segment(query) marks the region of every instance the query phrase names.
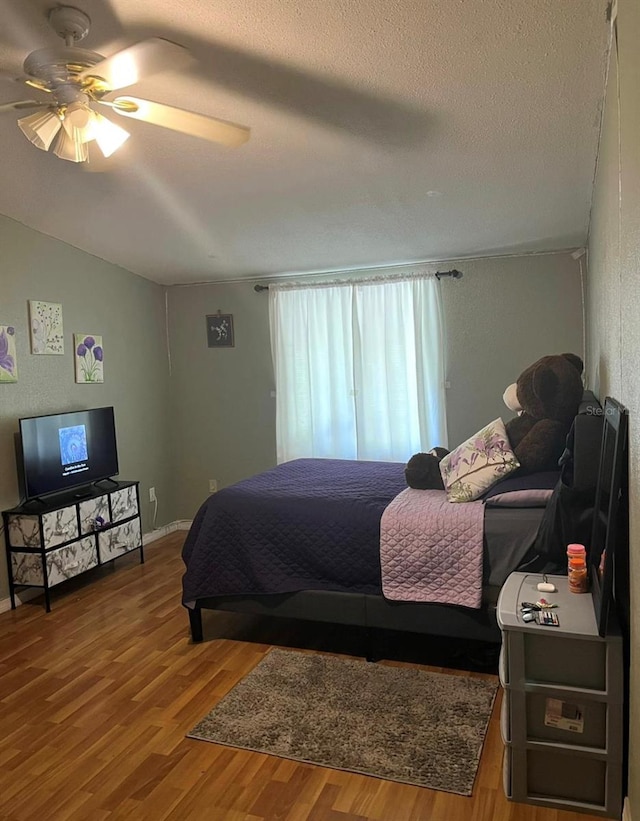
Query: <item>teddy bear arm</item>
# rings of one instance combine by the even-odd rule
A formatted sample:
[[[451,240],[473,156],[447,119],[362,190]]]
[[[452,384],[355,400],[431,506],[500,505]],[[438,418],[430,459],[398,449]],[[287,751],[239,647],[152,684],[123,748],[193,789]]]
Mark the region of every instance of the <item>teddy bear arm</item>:
[[[512,448],[515,449],[536,424],[538,424],[538,420],[525,413],[506,422],[505,428]]]
[[[552,420],[546,419],[535,423],[513,450],[521,465],[522,470],[529,473],[554,470],[558,468],[558,461],[563,451],[566,439],[567,432],[565,424]]]

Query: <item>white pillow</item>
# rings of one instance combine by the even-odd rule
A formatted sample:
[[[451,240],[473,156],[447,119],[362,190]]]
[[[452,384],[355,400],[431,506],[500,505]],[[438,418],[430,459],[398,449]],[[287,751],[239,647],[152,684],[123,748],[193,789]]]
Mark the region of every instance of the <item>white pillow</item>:
[[[477,499],[495,483],[517,469],[520,465],[511,447],[502,419],[498,418],[486,426],[443,458],[439,464],[445,489],[450,502],[467,502]]]

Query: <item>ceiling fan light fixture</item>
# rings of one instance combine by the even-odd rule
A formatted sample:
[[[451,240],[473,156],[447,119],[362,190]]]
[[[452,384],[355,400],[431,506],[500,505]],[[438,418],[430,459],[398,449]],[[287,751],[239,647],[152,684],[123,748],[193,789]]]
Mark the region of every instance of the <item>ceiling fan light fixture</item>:
[[[97,113],[94,106],[98,104],[106,105],[118,114],[187,135],[231,147],[239,146],[249,139],[251,129],[241,125],[195,112],[143,99],[127,97],[106,100],[102,97],[157,73],[184,67],[193,61],[187,48],[160,37],[148,38],[106,57],[76,45],[89,31],[91,20],[83,11],[64,5],[56,5],[49,15],[49,23],[66,44],[57,48],[39,48],[27,55],[23,64],[26,84],[51,95],[51,103],[35,100],[20,100],[0,104],[0,112],[39,108],[39,112],[20,119],[18,125],[30,142],[42,150],[49,150],[60,158],[77,163],[89,160],[89,143],[95,140],[104,157],[110,157],[130,136],[128,132]]]
[[[32,144],[41,149],[47,151],[56,136],[60,130],[62,124],[60,118],[56,112],[52,110],[47,110],[43,112],[37,112],[28,116],[18,119],[17,123],[19,127]]]
[[[116,150],[122,146],[130,136],[129,132],[115,124],[105,117],[99,114],[94,112],[93,127],[93,135],[103,155],[107,158],[111,156]]]
[[[55,155],[62,159],[78,163],[88,161],[88,148],[87,143],[82,141],[81,136],[78,129],[74,129],[74,133],[71,137],[65,129],[61,129],[53,145],[52,150]]]
[[[63,129],[71,140],[81,143],[87,143],[96,138],[95,135],[90,127],[85,129],[78,129],[69,124],[63,122]]]
[[[64,110],[64,124],[77,129],[85,129],[89,123],[92,116],[93,112],[85,102],[75,102],[66,106]]]

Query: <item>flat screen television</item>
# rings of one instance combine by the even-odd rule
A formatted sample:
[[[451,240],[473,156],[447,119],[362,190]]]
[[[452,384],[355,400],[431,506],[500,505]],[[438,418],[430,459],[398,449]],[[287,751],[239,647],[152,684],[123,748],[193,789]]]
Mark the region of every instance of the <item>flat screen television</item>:
[[[19,470],[25,501],[82,487],[86,488],[96,482],[110,478],[118,474],[118,462],[114,411],[113,406],[19,419]]]

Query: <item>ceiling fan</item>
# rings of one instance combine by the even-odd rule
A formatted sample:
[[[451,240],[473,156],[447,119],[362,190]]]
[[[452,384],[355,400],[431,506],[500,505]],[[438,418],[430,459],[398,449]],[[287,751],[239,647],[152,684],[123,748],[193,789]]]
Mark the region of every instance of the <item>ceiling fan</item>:
[[[188,49],[163,38],[149,38],[105,58],[99,54],[73,45],[87,36],[91,21],[87,14],[75,7],[61,6],[52,9],[49,15],[49,24],[65,42],[63,47],[39,49],[29,54],[24,61],[25,84],[51,96],[45,100],[21,100],[0,105],[0,112],[37,109],[33,113],[18,119],[17,124],[33,145],[45,151],[51,151],[60,158],[78,163],[89,161],[89,145],[94,142],[106,158],[112,155],[129,137],[128,132],[98,111],[97,107],[102,106],[121,116],[136,119],[231,147],[239,146],[249,139],[250,129],[241,125],[136,97],[120,96],[107,100],[106,96],[161,71],[183,68],[191,59]]]

